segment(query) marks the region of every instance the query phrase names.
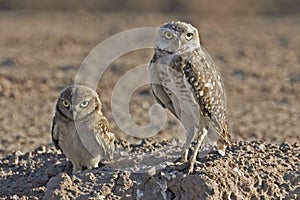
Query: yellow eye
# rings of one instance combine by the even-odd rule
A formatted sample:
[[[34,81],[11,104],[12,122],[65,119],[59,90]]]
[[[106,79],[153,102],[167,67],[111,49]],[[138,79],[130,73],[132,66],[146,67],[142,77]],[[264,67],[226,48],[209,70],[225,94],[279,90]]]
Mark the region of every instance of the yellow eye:
[[[187,33],[185,37],[186,37],[187,40],[191,40],[193,37],[193,33]]]
[[[84,101],[80,103],[80,107],[84,108],[88,106],[89,102],[88,101]]]
[[[67,101],[62,101],[64,107],[68,108],[69,106],[70,108],[70,103]]]
[[[166,31],[165,34],[165,38],[169,40],[172,39],[173,35],[170,31]]]

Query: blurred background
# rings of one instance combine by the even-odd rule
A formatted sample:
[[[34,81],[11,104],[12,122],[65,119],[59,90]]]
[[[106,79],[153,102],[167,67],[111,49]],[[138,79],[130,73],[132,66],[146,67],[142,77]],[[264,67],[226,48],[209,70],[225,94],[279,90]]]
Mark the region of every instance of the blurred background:
[[[222,1],[146,0],[117,1],[105,0],[100,1],[92,0],[83,1],[75,0],[0,0],[0,157],[17,150],[27,152],[43,144],[51,143],[50,127],[56,99],[63,88],[74,83],[74,79],[81,63],[93,48],[107,38],[122,31],[140,27],[159,26],[168,21],[179,20],[190,22],[199,29],[202,43],[218,65],[224,80],[227,96],[229,125],[233,140],[260,140],[270,143],[299,142],[300,136],[300,102],[300,0],[294,0],[232,0]],[[153,54],[152,48],[128,53],[117,59],[110,65],[98,85],[98,92],[103,103],[103,111],[111,123],[112,129],[121,139],[124,135],[114,122],[111,112],[111,95],[115,84],[128,70],[139,65],[149,63]],[[130,102],[130,111],[135,122],[140,125],[149,124],[148,110],[155,102],[147,84],[136,91]],[[164,129],[155,137],[160,140],[175,137],[178,122],[170,115]],[[139,140],[130,138],[133,142]]]
[[[261,14],[276,15],[299,14],[300,0],[266,0],[262,1],[256,0],[257,1],[249,0],[229,0],[225,2],[221,0],[209,1],[204,1],[192,0],[188,1],[182,0],[167,0],[163,1],[157,0],[146,0],[142,1],[136,0],[126,0],[122,1],[118,0],[114,1],[108,0],[88,0],[83,3],[82,1],[78,0],[34,0],[28,0],[24,1],[20,0],[0,0],[0,9],[7,10],[15,9],[50,10],[84,10],[106,12],[126,11],[135,12],[173,12],[195,14],[205,14],[250,15]]]

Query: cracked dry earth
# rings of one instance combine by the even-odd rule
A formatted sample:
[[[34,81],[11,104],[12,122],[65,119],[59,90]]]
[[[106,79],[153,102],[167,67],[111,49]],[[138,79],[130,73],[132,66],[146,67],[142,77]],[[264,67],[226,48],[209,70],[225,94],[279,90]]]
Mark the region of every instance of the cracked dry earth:
[[[118,170],[107,165],[91,170],[86,170],[72,175],[72,166],[61,153],[52,146],[42,146],[28,153],[15,152],[0,160],[0,183],[1,187],[0,198],[21,199],[104,199],[287,199],[299,199],[300,187],[300,145],[284,143],[277,145],[258,142],[238,142],[229,148],[224,158],[212,151],[204,158],[200,159],[201,164],[197,165],[195,173],[187,175],[188,166],[184,163],[176,162],[161,166],[154,169],[137,172]],[[166,146],[171,145],[167,142],[160,143],[152,142],[137,147],[145,150],[154,149],[159,152],[163,151]],[[130,152],[128,159],[135,159],[137,152],[132,148],[125,148],[124,152]]]

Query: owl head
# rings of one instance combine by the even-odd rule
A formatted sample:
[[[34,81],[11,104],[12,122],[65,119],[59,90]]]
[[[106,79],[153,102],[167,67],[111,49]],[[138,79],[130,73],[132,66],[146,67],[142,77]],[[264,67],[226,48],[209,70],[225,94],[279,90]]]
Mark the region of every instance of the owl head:
[[[181,52],[185,52],[192,51],[195,49],[200,47],[200,40],[199,35],[197,29],[190,24],[183,22],[178,21],[174,21],[172,22],[163,24],[159,31],[156,39],[154,48],[158,50],[161,50],[166,51],[170,53],[174,53],[179,51]]]
[[[81,85],[73,85],[64,89],[61,93],[57,101],[56,110],[63,118],[73,121],[80,121],[85,119],[89,116],[95,112],[102,114],[101,111],[101,103],[97,93],[92,89],[88,87]]]

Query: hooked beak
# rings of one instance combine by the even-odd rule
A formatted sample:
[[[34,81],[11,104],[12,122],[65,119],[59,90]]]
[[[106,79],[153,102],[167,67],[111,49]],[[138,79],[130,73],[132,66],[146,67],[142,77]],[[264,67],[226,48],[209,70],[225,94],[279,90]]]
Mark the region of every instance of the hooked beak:
[[[182,48],[181,47],[181,40],[176,41],[178,42],[178,49]]]
[[[75,120],[77,119],[77,112],[78,114],[76,106],[72,106],[71,109],[74,121]]]

